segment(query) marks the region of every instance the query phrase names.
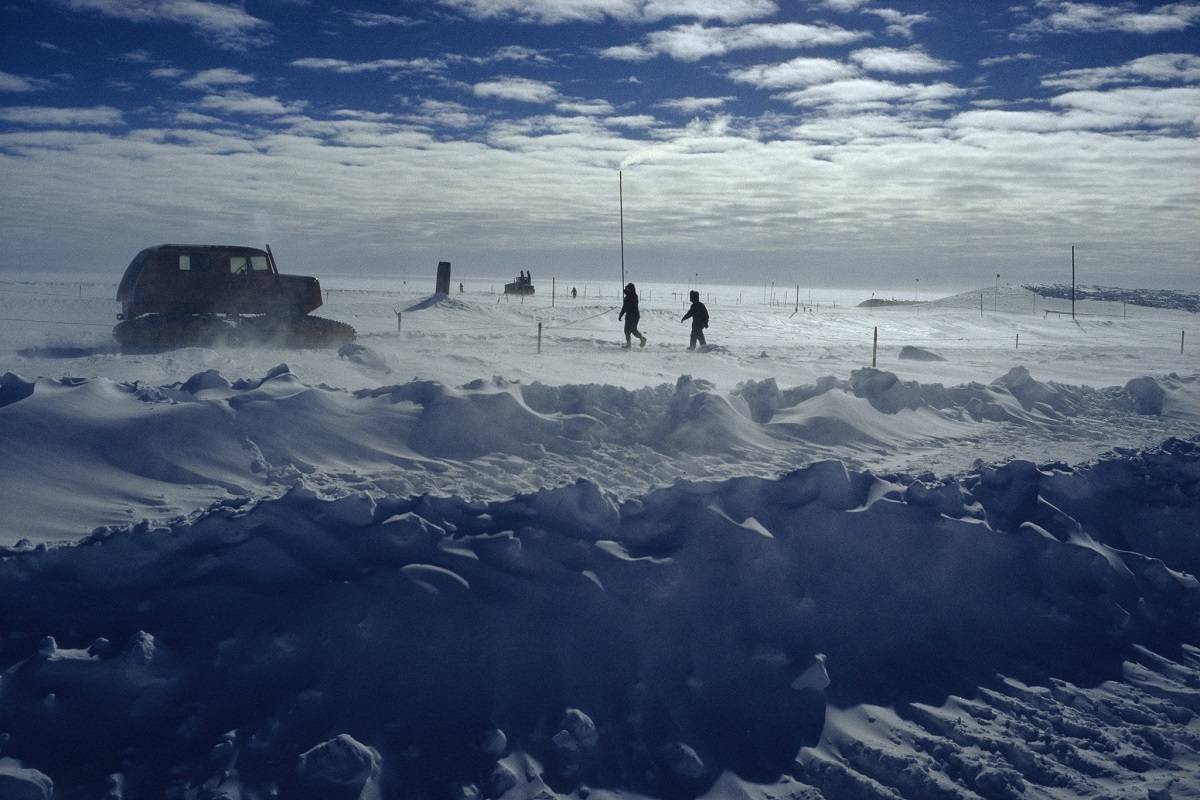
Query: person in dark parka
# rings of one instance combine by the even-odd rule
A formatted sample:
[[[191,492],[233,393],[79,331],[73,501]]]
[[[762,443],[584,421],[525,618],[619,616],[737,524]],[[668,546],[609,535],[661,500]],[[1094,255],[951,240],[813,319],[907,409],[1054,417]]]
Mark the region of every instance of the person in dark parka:
[[[709,316],[706,306],[700,300],[699,291],[693,290],[688,294],[692,304],[687,313],[681,319],[681,323],[692,318],[692,323],[689,350],[695,350],[698,344],[702,347],[707,346],[703,330],[708,326]]]
[[[634,283],[630,283],[625,286],[623,304],[618,317],[619,322],[623,317],[625,322],[624,331],[626,341],[625,348],[631,347],[631,335],[639,338],[641,347],[645,347],[647,340],[638,330],[638,324],[640,320],[639,302]]]

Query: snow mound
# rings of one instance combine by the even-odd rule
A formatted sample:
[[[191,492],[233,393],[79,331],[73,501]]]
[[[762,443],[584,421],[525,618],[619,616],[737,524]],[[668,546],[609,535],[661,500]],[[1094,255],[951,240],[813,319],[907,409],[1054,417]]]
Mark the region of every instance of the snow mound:
[[[391,369],[388,365],[386,356],[371,348],[358,343],[349,343],[339,348],[338,356],[344,358],[351,362],[370,370],[385,373],[390,373]]]
[[[444,293],[436,293],[424,299],[405,308],[404,313],[415,312],[435,308],[440,308],[457,311],[472,311],[474,307],[469,303],[452,297]]]
[[[1173,440],[1152,451],[1121,453],[1079,468],[1016,461],[955,480],[861,472],[828,460],[777,479],[742,478],[716,483],[682,482],[621,503],[587,482],[490,503],[429,495],[334,503],[302,489],[252,507],[220,506],[192,521],[98,533],[78,546],[10,552],[0,563],[4,648],[0,656],[0,729],[11,733],[7,754],[52,778],[62,796],[83,796],[114,774],[131,797],[188,795],[226,781],[248,796],[371,798],[397,794],[476,796],[481,785],[567,792],[585,785],[676,797],[699,795],[725,774],[767,783],[787,772],[825,791],[857,770],[883,769],[874,737],[839,711],[825,726],[827,700],[843,710],[875,703],[934,725],[916,703],[939,705],[1009,675],[1004,691],[988,688],[998,708],[1017,708],[1014,685],[1053,676],[1082,685],[1116,674],[1142,643],[1171,650],[1199,634],[1200,584],[1186,571],[1200,564],[1200,497],[1200,440]],[[1141,682],[1156,711],[1092,711],[1091,723],[1148,731],[1104,765],[1111,780],[1139,780],[1168,741],[1183,741],[1200,698]],[[990,796],[1011,793],[1038,774],[1019,744],[929,778]],[[1048,769],[1081,769],[1066,750],[1044,752]],[[903,763],[873,779],[903,787]]]
[[[909,345],[904,345],[899,352],[898,358],[902,360],[931,361],[946,361],[944,357],[934,352],[920,347]]]
[[[0,407],[12,404],[31,396],[34,391],[34,383],[27,380],[11,372],[7,372],[0,377]]]

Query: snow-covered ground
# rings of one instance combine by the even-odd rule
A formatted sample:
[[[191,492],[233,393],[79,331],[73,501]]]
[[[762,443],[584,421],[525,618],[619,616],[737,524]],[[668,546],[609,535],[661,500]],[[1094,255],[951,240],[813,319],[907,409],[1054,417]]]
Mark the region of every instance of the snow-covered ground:
[[[1086,301],[1072,321],[1067,303],[1003,285],[913,305],[857,308],[872,292],[767,287],[701,287],[712,316],[706,353],[688,352],[682,286],[641,285],[644,349],[624,350],[614,285],[566,284],[523,300],[494,295],[502,280],[467,278],[465,292],[431,300],[425,281],[335,277],[319,314],[353,324],[360,339],[340,351],[220,348],[126,355],[110,339],[116,308],[113,276],[0,278],[0,607],[0,796],[56,783],[56,797],[531,797],[540,794],[821,798],[1200,797],[1200,497],[1200,328],[1193,313]],[[900,358],[905,347],[941,358]]]

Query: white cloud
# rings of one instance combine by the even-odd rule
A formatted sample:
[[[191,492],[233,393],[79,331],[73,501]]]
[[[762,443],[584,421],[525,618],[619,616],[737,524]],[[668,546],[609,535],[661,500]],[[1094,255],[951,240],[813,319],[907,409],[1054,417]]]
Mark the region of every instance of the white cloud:
[[[286,103],[273,96],[267,97],[254,95],[243,91],[232,90],[222,94],[208,94],[198,103],[202,108],[238,114],[245,114],[263,116],[277,116],[299,112],[307,104],[302,101]]]
[[[988,67],[1011,62],[1039,60],[1040,56],[1027,52],[1021,52],[1019,53],[1009,54],[991,57],[982,59],[978,62],[981,67]]]
[[[913,28],[919,24],[930,22],[932,18],[927,13],[908,14],[892,9],[865,9],[863,13],[874,15],[882,19],[886,24],[885,30],[892,35],[911,39],[913,35]]]
[[[150,76],[157,79],[170,80],[180,77],[186,73],[182,69],[171,67],[156,67],[149,72]]]
[[[1051,105],[1066,108],[1073,112],[1124,117],[1130,126],[1189,126],[1195,131],[1200,129],[1200,87],[1183,87],[1161,88],[1132,87],[1101,91],[1073,91],[1051,98]]]
[[[1006,131],[1014,130],[1040,132],[1067,131],[1128,131],[1137,135],[1152,129],[1191,129],[1193,135],[1200,127],[1200,87],[1155,88],[1136,87],[1099,91],[1075,91],[1056,96],[1049,101],[1053,109],[1011,110],[994,109],[962,112],[949,121],[953,127]]]
[[[179,111],[174,117],[176,123],[184,125],[211,125],[220,123],[222,120],[216,117],[191,111]]]
[[[614,110],[612,104],[605,100],[565,100],[557,103],[554,108],[560,113],[590,116],[607,115],[612,114]]]
[[[352,24],[358,27],[369,28],[388,26],[409,27],[421,24],[419,20],[410,17],[381,13],[357,10],[343,12]]]
[[[200,71],[187,80],[183,81],[180,85],[186,88],[208,90],[224,86],[245,85],[254,82],[254,77],[241,72],[235,69],[225,68],[214,68]]]
[[[692,62],[708,57],[721,56],[733,51],[767,48],[796,48],[841,45],[865,38],[867,34],[824,24],[781,23],[777,24],[753,24],[729,27],[708,27],[698,24],[681,25],[648,34],[639,44],[608,48],[600,52],[603,57],[621,60],[645,60],[661,53],[678,60]]]
[[[472,59],[475,63],[489,63],[505,61],[550,63],[551,59],[537,49],[519,45],[510,45],[497,48],[488,56],[482,58]]]
[[[150,52],[144,49],[136,49],[138,50],[129,51],[119,56],[120,60],[130,63],[151,63],[156,60]]]
[[[658,107],[667,108],[689,114],[722,107],[728,102],[737,98],[730,96],[720,97],[686,97],[670,99],[656,103]]]
[[[775,0],[649,0],[643,4],[642,20],[653,21],[674,17],[694,18],[704,20],[732,23],[772,16],[779,10]]]
[[[354,74],[380,71],[405,73],[414,72],[437,72],[443,70],[446,65],[444,61],[427,58],[401,59],[380,59],[368,61],[353,62],[340,59],[309,57],[290,61],[291,66],[304,69],[328,71],[343,74]]]
[[[601,50],[600,55],[605,58],[622,61],[637,62],[645,61],[656,57],[657,53],[639,44],[631,44],[607,47]]]
[[[262,43],[270,26],[266,21],[251,15],[239,6],[201,0],[56,0],[58,4],[76,11],[95,13],[108,17],[139,23],[171,23],[189,27],[218,46],[230,49],[244,49]]]
[[[481,123],[484,118],[473,110],[462,104],[455,102],[424,99],[419,104],[415,111],[406,115],[406,119],[416,124],[428,127],[459,129],[471,128]]]
[[[751,84],[760,88],[772,89],[804,87],[855,77],[859,74],[859,70],[854,66],[833,59],[799,57],[783,63],[757,65],[731,71],[728,76],[734,81]]]
[[[477,97],[499,99],[538,104],[550,103],[558,97],[557,90],[551,83],[520,77],[504,76],[493,80],[476,83],[471,89]]]
[[[18,75],[0,70],[0,92],[8,92],[21,93],[37,91],[44,89],[50,84],[46,81]]]
[[[934,58],[919,47],[900,49],[884,47],[857,49],[849,57],[868,71],[901,74],[921,74],[948,71],[958,66],[952,62]]]
[[[395,115],[388,113],[371,112],[363,110],[342,108],[333,111],[332,115],[339,118],[360,120],[371,122],[389,122],[395,119]]]
[[[868,4],[872,0],[822,0],[821,6],[834,11],[846,13],[851,12]]]
[[[63,47],[50,42],[40,40],[35,42],[36,45],[41,48],[52,52],[63,53],[69,53],[70,51]]]
[[[865,78],[857,78],[831,82],[783,94],[782,98],[800,107],[827,107],[863,110],[886,108],[894,104],[915,105],[930,108],[939,107],[949,100],[964,94],[964,90],[952,84],[941,82],[933,84],[904,84]]]
[[[1041,85],[1054,88],[1077,89],[1090,89],[1112,84],[1126,84],[1148,82],[1168,82],[1191,83],[1200,82],[1200,56],[1180,53],[1163,53],[1138,58],[1118,66],[1068,70],[1044,77]]]
[[[657,119],[651,115],[643,114],[637,115],[610,116],[603,120],[604,124],[608,126],[642,129],[655,127],[658,123]]]
[[[1200,21],[1200,4],[1193,2],[1179,2],[1164,4],[1147,11],[1130,2],[1094,3],[1065,0],[1037,0],[1038,16],[1023,25],[1016,34],[1077,32],[1086,33],[1114,31],[1149,35],[1166,32],[1184,30]]]
[[[549,24],[569,22],[597,22],[607,19],[620,21],[649,22],[678,17],[730,23],[771,16],[779,10],[775,0],[440,0],[443,4],[476,19],[511,18],[526,22]]]
[[[106,127],[124,125],[122,111],[108,106],[98,106],[86,108],[74,107],[11,106],[0,108],[0,120],[16,125],[58,127]]]

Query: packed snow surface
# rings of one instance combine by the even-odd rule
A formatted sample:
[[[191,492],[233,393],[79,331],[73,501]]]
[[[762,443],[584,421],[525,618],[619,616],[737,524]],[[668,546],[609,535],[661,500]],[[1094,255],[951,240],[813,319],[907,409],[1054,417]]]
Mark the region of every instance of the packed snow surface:
[[[712,317],[705,352],[688,353],[683,287],[640,286],[646,349],[623,350],[614,287],[581,284],[578,298],[504,298],[486,278],[449,297],[379,279],[332,280],[322,314],[356,326],[359,340],[336,351],[206,348],[129,355],[114,346],[111,279],[33,278],[0,282],[0,798],[95,798],[690,797],[830,798],[1200,797],[1200,391],[1192,313],[1082,301],[1077,320],[1054,313],[1070,305],[1000,285],[933,301],[857,309],[865,294],[726,286],[703,292]]]

